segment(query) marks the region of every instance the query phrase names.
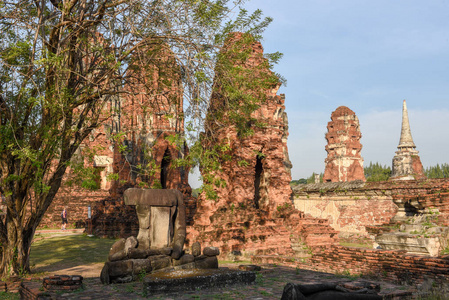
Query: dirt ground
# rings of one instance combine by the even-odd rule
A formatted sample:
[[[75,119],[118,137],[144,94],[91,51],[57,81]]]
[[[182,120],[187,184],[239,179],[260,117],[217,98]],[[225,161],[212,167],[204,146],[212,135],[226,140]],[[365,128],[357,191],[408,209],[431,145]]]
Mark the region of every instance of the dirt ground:
[[[52,264],[46,267],[38,268],[39,274],[56,275],[79,275],[83,276],[83,288],[77,291],[64,293],[60,292],[53,295],[55,299],[136,299],[258,299],[281,299],[283,288],[288,282],[299,284],[307,284],[331,282],[347,282],[366,281],[381,284],[381,294],[386,295],[388,299],[416,299],[416,289],[408,286],[400,286],[385,282],[357,277],[345,276],[299,269],[284,266],[270,265],[261,265],[262,271],[258,272],[256,276],[256,280],[253,284],[245,285],[238,284],[219,288],[211,288],[202,290],[188,291],[176,294],[167,294],[145,295],[143,287],[143,283],[138,281],[130,283],[105,285],[101,284],[99,277],[104,263],[89,264],[66,267],[60,264]],[[238,269],[239,263],[220,263],[220,268]],[[78,232],[67,232],[66,234],[81,234]],[[415,297],[410,296],[415,292]]]
[[[145,295],[143,291],[143,282],[137,282],[121,284],[102,285],[99,278],[103,264],[95,264],[93,265],[79,266],[72,268],[53,270],[46,270],[50,273],[61,275],[65,274],[70,275],[80,275],[84,278],[83,282],[84,286],[83,290],[67,293],[60,293],[56,295],[58,299],[169,299],[280,299],[285,284],[289,282],[300,284],[306,284],[330,282],[344,282],[367,281],[378,283],[381,285],[381,294],[387,295],[389,299],[411,299],[412,293],[417,291],[414,288],[395,285],[390,283],[351,277],[291,268],[290,267],[271,265],[262,265],[262,270],[256,275],[256,282],[250,285],[234,285],[221,288],[212,288],[203,290],[189,291],[182,293],[163,295],[159,294],[153,295]],[[234,263],[230,264],[220,264],[220,268],[238,269],[239,264]]]

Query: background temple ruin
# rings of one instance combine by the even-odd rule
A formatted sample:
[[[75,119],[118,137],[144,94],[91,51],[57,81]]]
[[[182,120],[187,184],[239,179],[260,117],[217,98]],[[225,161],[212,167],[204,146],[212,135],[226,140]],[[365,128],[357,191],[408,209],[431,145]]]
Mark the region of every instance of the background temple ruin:
[[[336,182],[360,180],[365,181],[363,165],[363,159],[361,155],[362,146],[360,140],[362,136],[358,118],[352,110],[344,106],[340,106],[331,114],[331,122],[328,123],[327,130],[326,139],[328,143],[325,148],[328,154],[325,163],[325,170],[323,178],[323,182]]]

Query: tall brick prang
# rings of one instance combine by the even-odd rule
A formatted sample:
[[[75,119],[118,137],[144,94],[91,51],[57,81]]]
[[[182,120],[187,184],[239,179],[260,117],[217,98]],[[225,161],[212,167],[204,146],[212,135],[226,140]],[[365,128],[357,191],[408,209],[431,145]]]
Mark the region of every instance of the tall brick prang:
[[[123,200],[123,193],[124,187],[137,186],[141,187],[165,189],[177,189],[183,193],[186,207],[187,223],[191,223],[196,206],[196,199],[191,196],[191,188],[188,182],[189,166],[175,166],[176,160],[184,158],[188,153],[188,149],[184,139],[183,89],[182,84],[181,71],[169,46],[159,39],[155,38],[136,50],[131,59],[127,75],[128,79],[124,87],[125,92],[110,109],[112,113],[110,132],[120,135],[114,139],[108,140],[113,150],[111,162],[114,173],[118,175],[118,179],[113,182],[111,189],[111,197],[98,203],[94,207],[92,223],[95,234],[102,236],[126,237],[132,234],[138,219],[132,215],[135,212],[125,207]]]
[[[344,106],[340,106],[331,114],[331,122],[328,123],[327,128],[328,132],[325,137],[328,143],[325,148],[328,154],[325,163],[325,170],[323,178],[323,182],[342,182],[358,180],[365,181],[363,165],[363,159],[361,153],[362,146],[360,140],[362,136],[358,118],[352,110]]]
[[[412,138],[407,109],[406,102],[404,99],[403,101],[402,122],[400,139],[398,147],[398,151],[396,151],[396,154],[393,159],[392,166],[392,180],[408,180],[421,179],[426,177],[424,171],[418,152]]]
[[[240,135],[237,127],[231,123],[226,126],[219,126],[216,116],[228,117],[232,112],[226,110],[225,100],[220,83],[215,81],[216,90],[212,95],[203,138],[203,145],[207,150],[222,142],[226,159],[220,160],[220,170],[211,172],[213,178],[223,180],[226,184],[213,187],[218,198],[209,200],[203,192],[199,197],[198,207],[194,220],[194,224],[188,231],[188,241],[197,241],[204,245],[220,248],[221,258],[231,259],[257,255],[274,254],[278,255],[295,253],[295,249],[301,248],[302,243],[328,244],[334,242],[335,231],[327,225],[326,221],[321,222],[315,219],[307,218],[291,205],[290,173],[291,165],[288,155],[287,144],[288,126],[284,103],[284,95],[276,95],[280,84],[276,82],[261,91],[260,105],[251,115],[254,123],[260,122],[262,126],[252,126],[253,134]],[[261,76],[261,74],[271,74],[264,57],[262,45],[256,41],[233,47],[243,39],[250,40],[247,35],[240,33],[233,33],[225,44],[221,53],[240,56],[241,52],[249,53],[247,58],[234,62],[240,67],[239,74],[251,83],[255,80],[252,76]],[[243,84],[237,84],[240,92],[245,95],[259,92],[252,89],[242,88]],[[203,174],[203,178],[211,178],[210,174]]]

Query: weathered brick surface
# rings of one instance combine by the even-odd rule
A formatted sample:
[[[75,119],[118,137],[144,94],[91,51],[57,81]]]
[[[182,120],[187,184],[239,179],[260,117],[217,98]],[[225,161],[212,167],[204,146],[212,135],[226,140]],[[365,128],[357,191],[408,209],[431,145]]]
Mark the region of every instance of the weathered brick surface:
[[[359,180],[365,181],[363,166],[363,159],[361,153],[362,146],[360,140],[362,136],[358,118],[352,110],[344,106],[340,106],[331,114],[331,120],[327,126],[328,133],[325,136],[328,143],[325,148],[328,154],[325,163],[325,171],[323,177],[323,182],[335,182]]]
[[[341,237],[354,234],[368,235],[368,231],[373,233],[373,226],[388,224],[398,213],[411,214],[423,213],[429,209],[439,213],[438,224],[445,226],[449,225],[449,179],[429,179],[425,180],[397,181],[374,182],[332,183],[301,185],[293,187],[295,208],[314,217],[327,219],[332,227],[340,232]]]
[[[385,250],[354,248],[334,245],[325,247],[311,247],[312,256],[306,260],[299,260],[292,257],[278,256],[253,256],[250,260],[254,263],[278,263],[295,267],[326,272],[343,274],[362,275],[380,277],[384,280],[402,284],[417,284],[427,279],[433,280],[437,283],[443,283],[449,281],[449,256],[433,257],[429,257],[407,254],[403,251],[397,250]]]
[[[255,133],[248,135],[240,134],[236,125],[229,121],[231,117],[227,111],[229,108],[224,105],[221,85],[220,81],[216,81],[214,91],[211,96],[210,105],[206,118],[205,130],[202,141],[205,150],[213,149],[218,145],[223,145],[225,158],[219,158],[220,170],[207,174],[203,174],[207,183],[211,183],[215,180],[207,180],[211,174],[216,179],[222,180],[227,183],[214,187],[218,201],[216,207],[232,202],[237,206],[241,205],[271,212],[279,205],[290,201],[291,191],[289,184],[291,180],[291,163],[288,156],[287,142],[288,132],[288,123],[284,103],[285,99],[284,95],[276,95],[280,85],[275,83],[265,88],[260,92],[249,88],[243,84],[236,83],[244,94],[260,97],[260,106],[251,115],[254,123],[259,122],[262,126],[251,126],[251,130]],[[263,56],[263,49],[261,44],[255,40],[250,45],[238,43],[247,38],[246,34],[238,33],[232,33],[222,49],[222,56],[239,57],[236,52],[249,53],[249,57],[243,60],[235,59],[235,64],[241,68],[241,73],[251,78],[246,78],[247,81],[256,80],[264,74],[272,74],[268,67],[267,61]],[[202,209],[195,222],[206,222],[210,215],[214,213],[213,208]],[[203,193],[199,199],[205,198]],[[216,77],[220,76],[219,69]]]
[[[43,288],[47,291],[73,291],[81,288],[82,286],[83,277],[79,275],[52,275],[54,276],[44,277],[42,284]]]
[[[449,280],[449,256],[436,257],[426,257],[407,254],[403,251],[367,249],[361,249],[338,246],[332,247],[323,247],[313,249],[312,263],[323,266],[327,271],[340,272],[348,271],[353,274],[379,275],[390,281],[402,283],[412,283],[421,282],[428,277],[440,283]]]
[[[20,299],[23,300],[48,300],[52,299],[52,295],[46,291],[42,291],[42,283],[40,282],[22,282],[20,286],[19,295],[20,293]]]
[[[67,207],[68,217],[68,225],[77,227],[78,228],[82,228],[86,226],[86,221],[88,217],[88,206],[91,205],[91,207],[95,206],[95,203],[108,196],[108,192],[104,190],[93,191],[80,188],[66,188],[62,187],[49,207],[38,228],[51,227],[60,227],[62,223],[61,217],[61,213],[64,207]]]
[[[283,205],[271,216],[254,208],[244,207],[220,206],[211,217],[211,225],[195,225],[188,229],[188,241],[200,241],[201,245],[219,247],[222,259],[248,258],[252,255],[296,255],[293,244],[308,245],[328,245],[336,242],[336,231],[329,226],[327,220],[322,220],[305,216],[288,205]]]

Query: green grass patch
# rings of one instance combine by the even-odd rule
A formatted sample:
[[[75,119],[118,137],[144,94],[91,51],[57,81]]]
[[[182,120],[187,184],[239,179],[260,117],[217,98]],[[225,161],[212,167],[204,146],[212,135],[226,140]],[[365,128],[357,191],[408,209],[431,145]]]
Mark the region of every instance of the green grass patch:
[[[251,264],[251,261],[231,261],[223,260],[219,260],[219,264]]]
[[[66,236],[56,236],[35,241],[32,245],[30,257],[30,264],[35,267],[37,271],[66,268],[97,263],[103,263],[107,260],[107,256],[112,245],[117,240],[113,239],[102,239],[94,237],[89,237],[85,235],[70,235]]]
[[[20,298],[20,297],[19,293],[14,293],[0,292],[0,299],[5,300],[19,300]]]

